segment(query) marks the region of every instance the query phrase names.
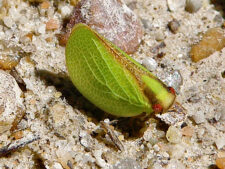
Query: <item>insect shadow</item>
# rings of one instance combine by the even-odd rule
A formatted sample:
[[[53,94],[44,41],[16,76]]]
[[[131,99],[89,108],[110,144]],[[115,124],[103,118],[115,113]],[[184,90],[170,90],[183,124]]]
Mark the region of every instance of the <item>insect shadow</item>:
[[[91,121],[98,125],[100,122],[107,118],[111,121],[112,121],[116,122],[112,124],[115,128],[123,133],[126,139],[132,138],[138,138],[142,136],[144,132],[147,128],[149,123],[149,119],[154,118],[155,121],[154,115],[146,116],[142,115],[137,117],[119,117],[113,116],[101,110],[94,105],[84,97],[82,95],[75,87],[70,79],[67,74],[57,74],[44,70],[37,70],[36,72],[36,76],[42,80],[43,81],[44,81],[47,86],[53,86],[59,91],[63,94],[62,95],[61,97],[66,99],[66,100],[72,107],[77,109],[86,116],[88,116]],[[160,129],[162,125],[165,131],[168,127],[161,124],[164,124],[159,121],[159,127]]]
[[[72,82],[68,76],[66,74],[62,73],[56,74],[49,71],[43,70],[38,70],[35,72],[37,77],[38,77],[43,81],[45,82],[46,86],[53,86],[57,89],[56,90],[62,93],[62,95],[61,97],[66,99],[66,100],[71,106],[80,110],[89,111],[94,111],[97,109],[98,112],[102,110],[99,109],[86,99],[80,93],[74,86]],[[95,117],[98,119],[98,116]],[[104,113],[102,112],[101,112],[102,114]]]

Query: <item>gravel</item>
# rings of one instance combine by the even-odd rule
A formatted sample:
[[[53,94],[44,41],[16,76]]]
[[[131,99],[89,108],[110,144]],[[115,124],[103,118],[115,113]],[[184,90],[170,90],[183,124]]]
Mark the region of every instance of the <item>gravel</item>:
[[[125,0],[126,4],[132,6],[132,10],[139,18],[147,23],[142,40],[137,52],[132,55],[133,59],[142,61],[147,58],[153,58],[158,65],[152,69],[153,73],[175,85],[178,89],[176,101],[184,108],[186,118],[166,115],[165,119],[169,120],[167,124],[156,117],[145,119],[116,118],[103,113],[82,97],[79,92],[75,89],[68,78],[65,62],[65,48],[59,45],[58,36],[61,32],[62,26],[69,13],[73,8],[69,1],[50,1],[50,6],[46,9],[41,9],[41,2],[17,1],[1,0],[0,13],[0,55],[20,56],[21,58],[15,70],[22,80],[20,82],[10,75],[9,70],[5,71],[1,70],[0,93],[0,107],[1,119],[5,116],[4,122],[11,124],[0,135],[0,148],[4,148],[11,143],[19,144],[21,140],[27,139],[28,143],[22,148],[16,149],[6,156],[1,154],[0,163],[0,168],[39,168],[71,168],[81,169],[96,168],[123,168],[127,166],[135,168],[148,168],[152,169],[167,168],[177,168],[206,169],[216,164],[216,158],[218,166],[223,164],[225,149],[224,141],[225,129],[225,117],[224,113],[225,97],[225,80],[221,74],[224,70],[225,64],[225,50],[223,49],[196,63],[192,62],[189,53],[192,45],[200,41],[202,36],[208,29],[221,26],[225,21],[215,6],[206,0],[202,1],[202,6],[197,12],[191,13],[185,10],[186,1],[170,1],[146,0]],[[109,119],[110,128],[116,136],[120,136],[125,151],[118,150],[105,132],[95,132],[99,130],[104,131],[99,123],[105,119]],[[18,105],[25,110],[25,114],[12,131],[11,125],[17,114]],[[180,27],[176,34],[172,33],[166,25],[175,18],[179,21]],[[46,22],[55,20],[53,29],[46,29]],[[39,139],[34,140],[29,143],[30,136],[38,136]],[[191,129],[185,131],[181,127],[184,123]],[[8,106],[7,113],[2,109],[2,104]],[[163,57],[157,57],[159,52],[164,52]],[[21,83],[27,87],[22,90]],[[157,48],[163,42],[163,48]],[[7,96],[2,98],[2,93]],[[21,136],[17,133],[22,131]],[[28,36],[33,38],[23,38]]]

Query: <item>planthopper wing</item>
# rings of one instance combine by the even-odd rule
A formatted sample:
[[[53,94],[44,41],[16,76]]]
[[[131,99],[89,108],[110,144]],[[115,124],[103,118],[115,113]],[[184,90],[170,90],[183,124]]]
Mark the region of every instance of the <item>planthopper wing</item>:
[[[106,40],[85,24],[77,24],[73,29],[66,46],[66,62],[70,78],[75,86],[81,93],[81,94],[98,107],[108,113],[118,116],[127,117],[136,116],[144,112],[149,113],[153,111],[150,101],[144,94],[143,85],[135,74],[136,68],[134,62],[130,60],[128,56],[122,52],[116,47]]]

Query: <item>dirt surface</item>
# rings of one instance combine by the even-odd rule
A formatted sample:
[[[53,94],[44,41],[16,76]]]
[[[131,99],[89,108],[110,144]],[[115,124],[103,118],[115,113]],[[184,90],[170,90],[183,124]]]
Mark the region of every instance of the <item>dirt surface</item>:
[[[32,168],[67,169],[73,168],[80,169],[93,168],[134,169],[145,168],[152,169],[171,168],[183,169],[187,168],[198,169],[215,168],[215,159],[225,157],[225,81],[224,77],[225,65],[225,49],[214,53],[209,57],[196,63],[192,63],[189,53],[191,46],[200,40],[204,32],[211,28],[223,25],[224,20],[218,1],[210,2],[204,0],[200,9],[194,13],[190,13],[181,7],[175,11],[170,11],[166,0],[126,0],[125,2],[137,15],[141,19],[145,33],[138,51],[132,55],[140,63],[147,58],[153,58],[158,65],[151,71],[167,83],[172,83],[177,80],[176,76],[169,76],[176,70],[182,78],[182,82],[176,83],[177,100],[185,109],[186,117],[169,125],[153,115],[149,119],[116,118],[102,112],[86,100],[73,86],[68,77],[65,62],[65,48],[59,45],[58,36],[61,32],[62,24],[70,14],[73,8],[68,1],[49,1],[49,5],[36,2],[17,0],[0,0],[0,55],[20,58],[19,64],[15,68],[14,72],[11,76],[8,71],[0,71],[0,77],[6,80],[0,82],[0,137],[0,168],[6,169],[11,168],[28,169]],[[12,102],[20,93],[21,97],[17,104],[4,107],[9,100],[2,96],[9,92]],[[168,27],[168,23],[175,20],[179,23],[175,31]],[[5,86],[11,79],[13,86]],[[15,117],[19,119],[16,124],[12,122]],[[18,105],[26,111],[18,111]],[[8,127],[2,127],[5,123]],[[16,79],[18,85],[14,84]]]

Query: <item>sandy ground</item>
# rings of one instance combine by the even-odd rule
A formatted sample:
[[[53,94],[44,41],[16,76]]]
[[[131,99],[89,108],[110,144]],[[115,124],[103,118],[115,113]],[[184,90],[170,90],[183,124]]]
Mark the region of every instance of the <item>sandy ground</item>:
[[[4,117],[9,123],[19,115],[18,106],[24,109],[25,115],[13,133],[7,128],[1,127],[0,142],[0,147],[4,148],[10,144],[21,145],[25,142],[32,141],[25,146],[2,156],[0,160],[0,168],[17,168],[21,169],[40,168],[60,169],[79,168],[112,168],[117,169],[121,168],[132,169],[142,168],[155,169],[165,168],[170,169],[174,168],[181,169],[187,168],[198,169],[215,168],[215,159],[219,157],[225,157],[225,80],[222,76],[225,66],[225,48],[221,52],[216,52],[209,57],[197,63],[192,62],[189,55],[191,45],[199,41],[202,34],[210,28],[223,25],[223,18],[213,5],[205,0],[202,7],[197,13],[190,13],[181,8],[174,12],[169,12],[166,0],[126,0],[125,2],[137,15],[143,23],[145,31],[143,40],[138,50],[132,57],[141,62],[145,58],[154,58],[158,65],[153,72],[165,81],[171,71],[179,71],[184,81],[178,90],[177,101],[185,108],[187,117],[173,125],[169,126],[154,116],[143,122],[146,126],[142,130],[134,126],[130,126],[132,132],[119,126],[125,122],[133,119],[114,118],[103,113],[82,97],[69,81],[65,64],[65,48],[60,46],[56,35],[60,33],[60,28],[53,30],[45,30],[46,24],[52,17],[60,25],[72,10],[72,6],[66,1],[50,1],[49,9],[41,9],[39,3],[31,4],[27,1],[15,0],[6,0],[7,6],[1,9],[0,22],[0,54],[4,54],[21,57],[19,64],[15,67],[18,76],[26,87],[23,91],[23,99],[15,101],[19,91],[17,84],[6,89],[12,93],[8,103],[14,103],[8,110],[8,116]],[[99,121],[110,121],[115,120],[113,132],[119,139],[123,146],[124,150],[120,151],[110,137],[110,134],[105,134]],[[172,33],[167,26],[169,22],[174,19],[180,22],[180,27],[176,34]],[[157,46],[163,41],[166,45],[156,51]],[[156,56],[161,52],[166,53],[162,59]],[[9,81],[5,80],[0,83],[1,88]],[[0,71],[0,76],[5,78],[5,72]],[[25,36],[32,32],[32,38]],[[66,7],[66,12],[62,12],[62,7]],[[170,132],[172,138],[167,138]]]

